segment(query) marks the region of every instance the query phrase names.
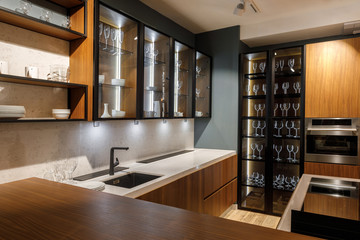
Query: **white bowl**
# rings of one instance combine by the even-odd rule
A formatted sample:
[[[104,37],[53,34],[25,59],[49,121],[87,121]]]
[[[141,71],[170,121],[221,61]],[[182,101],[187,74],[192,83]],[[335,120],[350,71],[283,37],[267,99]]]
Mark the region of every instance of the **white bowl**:
[[[126,113],[127,112],[123,111],[112,110],[112,117],[115,118],[121,118],[125,117]]]
[[[52,113],[55,114],[70,114],[70,109],[52,109]]]
[[[25,114],[25,108],[24,106],[8,105],[0,105],[0,113],[21,113]]]
[[[112,79],[111,82],[112,85],[125,86],[125,79]]]

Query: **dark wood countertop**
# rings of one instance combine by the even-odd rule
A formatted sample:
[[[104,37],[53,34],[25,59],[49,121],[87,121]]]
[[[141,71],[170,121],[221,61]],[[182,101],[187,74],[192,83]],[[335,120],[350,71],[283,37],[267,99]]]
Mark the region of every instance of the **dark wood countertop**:
[[[27,239],[45,240],[54,239],[95,239],[99,240],[126,239],[212,239],[267,239],[286,240],[317,239],[296,234],[270,229],[210,216],[130,198],[112,195],[36,178],[28,179],[0,185],[0,239]]]

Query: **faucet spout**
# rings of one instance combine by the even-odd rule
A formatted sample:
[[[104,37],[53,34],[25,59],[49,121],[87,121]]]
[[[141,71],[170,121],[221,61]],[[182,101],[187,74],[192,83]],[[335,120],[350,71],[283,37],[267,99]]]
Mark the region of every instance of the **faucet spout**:
[[[127,150],[125,151],[129,150],[129,147],[112,147],[110,150],[110,160],[109,175],[114,175],[114,171],[115,165],[116,167],[119,163],[118,159],[117,158],[115,164],[114,161],[114,151],[117,150]]]

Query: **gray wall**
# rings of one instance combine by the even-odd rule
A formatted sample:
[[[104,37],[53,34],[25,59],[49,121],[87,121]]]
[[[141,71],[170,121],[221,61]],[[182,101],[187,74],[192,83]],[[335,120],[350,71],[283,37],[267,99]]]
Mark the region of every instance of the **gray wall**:
[[[191,32],[184,28],[168,18],[162,15],[138,0],[102,0],[102,2],[110,6],[115,9],[119,10],[128,15],[142,22],[146,25],[151,27],[174,38],[179,41],[193,47],[195,46],[195,35]]]
[[[195,36],[196,49],[208,54],[213,57],[212,80],[212,119],[195,119],[195,147],[221,149],[237,150],[238,108],[238,82],[239,56],[240,46],[239,42],[240,30],[240,26],[236,26],[227,28],[199,34]]]

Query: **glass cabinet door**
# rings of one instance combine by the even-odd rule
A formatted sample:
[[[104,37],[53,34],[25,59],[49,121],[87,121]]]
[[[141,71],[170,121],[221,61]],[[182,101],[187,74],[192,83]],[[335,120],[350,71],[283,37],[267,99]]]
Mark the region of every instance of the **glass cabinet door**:
[[[273,213],[280,214],[284,211],[288,201],[298,182],[300,177],[301,151],[301,131],[302,133],[301,124],[302,119],[300,113],[301,107],[302,65],[301,61],[302,55],[302,47],[276,50],[274,54],[275,59],[275,63],[274,67],[275,77],[273,89],[274,98],[274,102],[272,110],[273,134]]]
[[[164,118],[169,117],[169,68],[170,46],[170,38],[149,28],[145,27],[144,56],[144,103],[143,114],[144,118]]]
[[[266,90],[266,74],[267,52],[245,54],[243,61],[243,69],[242,84],[243,88],[242,97],[242,101],[241,138],[241,176],[241,207],[263,211],[265,208],[265,187],[267,183],[265,183],[265,164],[268,160],[265,152],[267,140],[266,129],[266,95],[268,94]]]
[[[138,30],[138,23],[104,6],[100,5],[100,9],[98,31],[99,64],[98,69],[98,118],[136,118],[136,98],[137,76],[137,50],[138,42],[137,38]]]
[[[174,117],[192,117],[192,96],[194,56],[194,50],[180,43],[175,41],[174,67]]]
[[[211,58],[199,52],[196,52],[196,66],[195,70],[196,72],[196,79],[195,100],[196,104],[195,117],[197,118],[206,117],[210,117],[211,105]]]

